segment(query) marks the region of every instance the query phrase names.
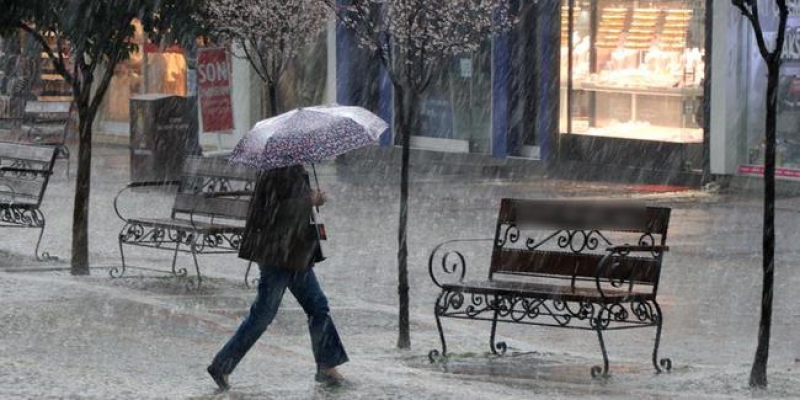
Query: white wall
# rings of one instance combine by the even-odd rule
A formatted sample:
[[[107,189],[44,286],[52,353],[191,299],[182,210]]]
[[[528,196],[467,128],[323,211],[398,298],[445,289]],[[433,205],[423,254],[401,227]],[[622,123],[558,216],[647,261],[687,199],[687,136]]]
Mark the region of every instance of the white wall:
[[[743,163],[744,129],[747,124],[747,78],[748,55],[745,18],[727,1],[715,1],[713,5],[713,39],[711,89],[710,154],[711,173],[726,175],[735,174],[739,164]]]

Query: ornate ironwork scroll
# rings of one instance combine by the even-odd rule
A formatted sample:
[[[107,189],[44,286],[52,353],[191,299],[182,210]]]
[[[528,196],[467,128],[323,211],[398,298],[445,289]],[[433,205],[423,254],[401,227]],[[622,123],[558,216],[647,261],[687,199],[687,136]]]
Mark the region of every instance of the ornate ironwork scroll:
[[[0,204],[0,225],[5,226],[10,226],[30,228],[42,228],[45,224],[45,220],[41,211],[36,208],[22,208],[14,207],[13,204]]]
[[[466,259],[462,252],[454,249],[450,249],[450,246],[461,243],[492,242],[492,239],[466,239],[464,240],[454,240],[445,242],[440,244],[431,252],[428,264],[430,277],[437,286],[442,287],[442,281],[440,278],[448,277],[447,281],[454,282],[459,282],[463,281],[467,271]]]
[[[657,337],[653,353],[653,364],[658,372],[671,369],[672,361],[666,358],[658,360],[657,355],[659,347],[662,318],[660,308],[654,300],[646,300],[639,298],[627,301],[611,302],[601,302],[590,299],[568,301],[554,297],[532,297],[515,294],[493,294],[467,293],[457,290],[443,290],[435,304],[435,315],[442,344],[441,352],[437,349],[428,352],[431,363],[447,357],[446,343],[440,319],[445,317],[459,319],[482,320],[492,322],[490,338],[490,349],[493,354],[502,355],[507,351],[506,343],[496,341],[496,326],[498,322],[561,327],[575,329],[592,330],[597,333],[603,355],[604,362],[602,366],[591,367],[592,377],[608,376],[608,358],[603,337],[605,331],[648,326],[657,327]]]
[[[579,254],[588,251],[599,250],[601,243],[611,247],[612,241],[599,230],[577,230],[561,229],[553,232],[540,240],[533,237],[525,237],[524,245],[527,250],[539,250],[550,244],[561,250],[568,250],[575,254]],[[507,224],[500,227],[498,233],[495,243],[497,247],[505,247],[518,242],[523,236],[519,228],[513,224]]]

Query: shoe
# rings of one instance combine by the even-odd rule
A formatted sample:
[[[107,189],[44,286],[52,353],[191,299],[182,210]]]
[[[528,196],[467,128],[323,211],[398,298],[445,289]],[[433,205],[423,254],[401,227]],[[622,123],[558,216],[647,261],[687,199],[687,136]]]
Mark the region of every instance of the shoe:
[[[207,368],[207,371],[217,385],[220,391],[226,391],[230,389],[228,381],[228,374],[222,374],[217,371],[213,368],[213,365],[209,365]]]
[[[315,376],[315,381],[329,386],[338,386],[344,383],[345,379],[335,368],[330,368],[325,370],[319,369],[318,370]]]

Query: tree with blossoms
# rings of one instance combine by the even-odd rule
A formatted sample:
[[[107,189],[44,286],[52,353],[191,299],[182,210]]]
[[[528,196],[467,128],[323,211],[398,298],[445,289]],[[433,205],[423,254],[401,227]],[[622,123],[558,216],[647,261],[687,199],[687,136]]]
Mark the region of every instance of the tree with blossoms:
[[[4,0],[0,17],[0,35],[12,32],[23,32],[37,42],[43,54],[51,60],[56,71],[70,87],[79,118],[78,127],[79,146],[73,216],[72,237],[71,274],[78,275],[89,275],[89,240],[88,235],[93,123],[109,87],[116,66],[135,51],[133,20],[137,20],[142,23],[145,33],[161,43],[185,43],[196,40],[200,28],[192,17],[196,11],[199,0],[56,0],[42,1],[20,0]]]
[[[301,50],[309,43],[313,43],[325,27],[329,14],[329,9],[319,0],[208,0],[201,15],[212,36],[237,44],[255,72],[266,85],[270,107],[270,115],[275,116],[280,111],[280,100],[278,94],[278,85],[283,74]]]
[[[475,52],[490,33],[509,29],[513,22],[508,13],[508,8],[504,0],[326,0],[335,11],[340,23],[355,32],[361,46],[373,50],[388,73],[394,91],[395,123],[396,135],[402,147],[400,209],[398,236],[399,334],[398,348],[410,348],[409,319],[409,291],[407,261],[407,232],[409,187],[410,135],[420,129],[420,100],[442,65],[448,65],[453,57]]]

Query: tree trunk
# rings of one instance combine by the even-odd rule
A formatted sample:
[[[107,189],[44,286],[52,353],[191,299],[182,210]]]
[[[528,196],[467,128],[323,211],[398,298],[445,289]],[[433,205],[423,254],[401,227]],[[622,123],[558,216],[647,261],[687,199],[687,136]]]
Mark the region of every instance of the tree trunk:
[[[92,126],[97,110],[79,102],[79,145],[73,216],[71,271],[72,275],[89,275],[88,242],[88,227],[91,169],[92,137]]]
[[[277,83],[267,82],[270,107],[270,113],[269,117],[273,117],[278,115],[278,104]]]
[[[395,85],[395,97],[397,104],[397,112],[399,116],[397,129],[402,148],[400,194],[400,212],[398,232],[398,283],[399,305],[399,335],[397,345],[399,349],[408,349],[411,345],[410,337],[409,296],[408,270],[407,259],[408,254],[407,239],[408,211],[409,183],[410,157],[410,139],[413,128],[418,123],[418,97],[412,90],[408,90],[400,85]]]
[[[767,369],[771,329],[773,292],[774,288],[774,259],[775,237],[774,219],[775,215],[776,126],[777,112],[777,92],[779,80],[780,57],[776,57],[776,61],[771,62],[768,66],[767,108],[766,119],[765,165],[764,176],[764,190],[763,271],[762,304],[757,347],[749,383],[751,387],[767,388]]]

